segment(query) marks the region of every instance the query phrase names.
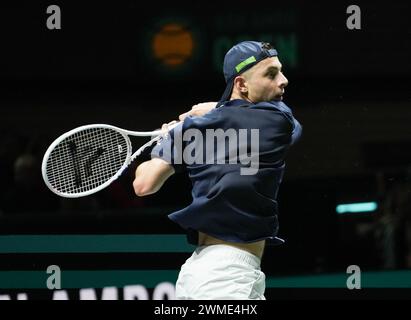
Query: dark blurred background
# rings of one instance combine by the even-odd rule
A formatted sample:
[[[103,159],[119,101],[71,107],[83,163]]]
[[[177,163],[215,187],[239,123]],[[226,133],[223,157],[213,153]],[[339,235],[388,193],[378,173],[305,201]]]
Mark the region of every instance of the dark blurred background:
[[[242,40],[270,41],[277,49],[289,81],[285,100],[303,126],[303,138],[288,154],[286,174],[279,193],[280,213],[280,235],[288,241],[282,247],[268,248],[262,267],[269,276],[316,274],[345,271],[348,265],[355,264],[368,271],[411,269],[411,108],[411,22],[411,5],[406,2],[304,2],[300,1],[230,2],[144,3],[130,0],[111,2],[2,2],[0,10],[0,234],[183,234],[182,230],[168,221],[167,214],[190,203],[190,183],[185,175],[172,177],[158,194],[144,198],[134,197],[132,187],[133,171],[140,159],[113,185],[96,195],[76,200],[59,199],[46,188],[39,173],[42,157],[49,144],[59,135],[77,126],[92,123],[107,123],[131,130],[152,130],[186,112],[196,103],[219,100],[225,86],[222,70],[223,55],[232,45]],[[2,270],[40,268],[49,263],[65,265],[70,258],[59,256],[57,263],[49,257],[32,256],[30,262],[18,258],[2,266]],[[105,255],[94,256],[89,268],[139,268],[138,259],[117,259],[117,266]],[[361,8],[361,30],[349,30],[346,25],[347,7],[355,3]],[[52,3],[61,8],[61,30],[50,30],[46,28],[47,8]],[[373,209],[347,213],[336,212],[339,204],[372,203]],[[177,268],[189,254],[176,254],[166,268]]]

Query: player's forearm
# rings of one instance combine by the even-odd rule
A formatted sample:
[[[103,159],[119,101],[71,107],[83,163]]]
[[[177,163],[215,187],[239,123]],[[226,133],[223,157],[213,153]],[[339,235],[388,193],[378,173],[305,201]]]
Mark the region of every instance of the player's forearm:
[[[136,195],[140,196],[144,196],[152,194],[158,191],[169,177],[174,174],[174,170],[172,166],[168,164],[163,160],[154,158],[152,160],[144,162],[137,167],[135,174],[135,178],[133,182],[133,187]]]

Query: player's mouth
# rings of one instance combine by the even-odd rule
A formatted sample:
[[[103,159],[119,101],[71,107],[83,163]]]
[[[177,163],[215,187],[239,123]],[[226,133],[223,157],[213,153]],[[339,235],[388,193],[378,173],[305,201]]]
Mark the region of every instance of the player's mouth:
[[[277,100],[282,100],[283,98],[283,97],[285,91],[283,88],[280,92],[280,93],[277,94],[275,98]]]

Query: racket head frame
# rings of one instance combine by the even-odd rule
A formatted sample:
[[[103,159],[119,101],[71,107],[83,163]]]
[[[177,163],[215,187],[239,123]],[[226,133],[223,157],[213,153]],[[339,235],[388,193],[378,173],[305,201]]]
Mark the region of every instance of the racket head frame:
[[[122,129],[111,125],[103,124],[89,124],[91,125],[86,125],[75,128],[63,134],[54,140],[52,144],[48,148],[45,153],[43,157],[41,169],[43,179],[47,187],[54,193],[62,197],[69,198],[77,198],[90,195],[95,193],[105,188],[118,178],[124,170],[129,165],[131,161],[131,157],[132,147],[131,142],[127,134],[127,130]],[[93,189],[78,193],[72,193],[62,192],[55,189],[52,185],[49,180],[47,173],[47,163],[53,150],[63,141],[75,134],[84,131],[88,129],[97,129],[95,128],[109,129],[114,130],[121,134],[125,141],[127,145],[127,152],[125,160],[123,164],[116,174],[114,175],[104,183]]]
[[[118,178],[134,159],[140,155],[142,151],[143,151],[157,141],[161,139],[164,134],[164,130],[146,131],[132,131],[123,129],[112,125],[104,124],[92,124],[80,126],[64,133],[53,141],[46,151],[43,157],[41,169],[43,179],[46,185],[51,191],[59,196],[67,198],[79,198],[93,194],[105,188]],[[94,128],[110,129],[119,133],[125,139],[127,146],[127,154],[124,163],[116,173],[108,180],[97,187],[93,188],[93,189],[77,193],[69,193],[56,190],[50,182],[47,173],[47,162],[54,149],[63,141],[77,133],[89,129],[96,129]],[[132,155],[132,145],[129,136],[152,137],[152,139],[143,145],[136,151]],[[169,127],[170,131],[182,122],[178,122]]]

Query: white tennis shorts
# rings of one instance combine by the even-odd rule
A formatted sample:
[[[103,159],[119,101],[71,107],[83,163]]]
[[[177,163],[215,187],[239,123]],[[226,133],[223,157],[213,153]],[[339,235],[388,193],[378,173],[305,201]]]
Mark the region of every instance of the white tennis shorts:
[[[182,266],[176,284],[176,299],[183,300],[191,299],[200,300],[265,300],[264,294],[265,288],[265,276],[260,267],[261,262],[258,257],[244,250],[230,246],[221,244],[221,245],[200,246],[194,251],[192,255]]]

